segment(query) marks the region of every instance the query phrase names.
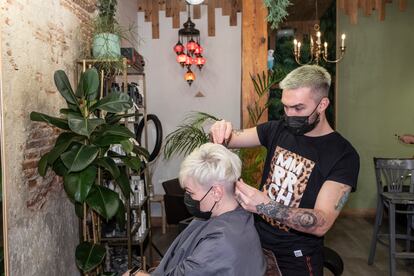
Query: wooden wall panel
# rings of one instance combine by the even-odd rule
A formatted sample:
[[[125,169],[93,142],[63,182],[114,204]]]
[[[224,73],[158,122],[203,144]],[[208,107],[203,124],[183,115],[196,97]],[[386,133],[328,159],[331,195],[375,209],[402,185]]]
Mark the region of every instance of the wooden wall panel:
[[[154,39],[158,39],[159,37],[159,5],[158,1],[152,1],[152,14],[151,18],[152,26],[152,38]]]
[[[237,2],[239,1],[235,0],[230,0],[232,9],[231,7],[230,12],[230,26],[237,26]]]
[[[252,104],[257,100],[254,88],[250,75],[255,75],[264,71],[267,71],[267,21],[263,19],[267,18],[267,10],[262,0],[243,0],[242,3],[243,7],[242,16],[242,85],[241,84],[242,89],[241,116],[242,128],[252,127],[249,121],[249,115],[246,107]],[[268,120],[267,112],[262,117],[260,121],[264,122]],[[264,96],[261,103],[262,107],[267,100]]]
[[[350,18],[350,22],[353,24],[357,24],[358,10],[362,9],[364,15],[367,16],[371,15],[374,9],[380,21],[385,20],[386,8],[386,4],[392,3],[392,0],[339,0],[338,5],[339,9],[345,12]],[[398,0],[399,11],[405,11],[407,4],[407,0]]]
[[[208,5],[208,36],[215,36],[215,11],[216,1],[219,1],[217,0],[209,0]]]
[[[151,0],[143,0],[146,2],[145,5],[145,22],[150,22],[152,17],[152,5]]]
[[[405,0],[400,0],[399,3],[399,7],[400,11],[405,11],[407,7],[407,1]]]
[[[166,0],[166,17],[172,17],[172,0]]]
[[[151,22],[154,29],[152,32],[152,38],[159,38],[159,11],[165,10],[166,17],[172,17],[173,28],[177,29],[182,27],[183,22],[180,22],[180,12],[184,12],[187,11],[187,5],[185,0],[137,0],[137,12],[145,12],[145,22]],[[201,19],[201,7],[202,5],[207,6],[208,14],[207,13],[208,27],[208,36],[215,36],[215,8],[222,8],[222,14],[229,17],[229,26],[237,26],[237,13],[241,12],[242,8],[242,0],[206,0],[200,5],[192,6],[192,10],[191,17],[194,19]]]
[[[201,17],[201,7],[200,5],[197,5],[193,6],[193,18],[196,19],[200,19]]]
[[[173,28],[180,28],[180,11],[179,0],[172,0],[172,12],[173,24]]]

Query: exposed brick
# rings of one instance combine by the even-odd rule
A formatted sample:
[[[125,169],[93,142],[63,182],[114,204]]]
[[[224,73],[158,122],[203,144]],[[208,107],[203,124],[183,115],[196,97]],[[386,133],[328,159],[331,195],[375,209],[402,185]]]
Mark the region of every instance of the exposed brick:
[[[53,147],[51,146],[46,146],[48,147],[44,147],[39,149],[39,153],[40,157],[49,152]]]
[[[54,132],[53,129],[49,128],[45,128],[41,129],[37,129],[31,133],[31,139],[37,139],[46,137],[50,137]]]
[[[31,179],[33,180],[29,180],[28,183],[29,188],[33,188],[37,186],[38,182],[39,179]]]
[[[24,175],[27,180],[33,179],[34,177],[38,177],[38,175],[37,168],[35,169],[28,169],[24,170]]]
[[[41,156],[48,152],[52,149],[61,130],[55,127],[42,123],[34,122],[30,127],[27,140],[24,151],[24,160],[22,164],[23,173],[25,178],[25,183],[29,190],[29,197],[25,205],[32,210],[38,210],[42,208],[48,197],[48,194],[52,192],[56,193],[61,191],[63,189],[62,178],[58,176],[49,168],[44,178],[38,174],[37,166]]]
[[[27,148],[37,148],[49,145],[49,140],[47,139],[39,139],[35,140],[32,140],[27,143]]]
[[[24,154],[24,158],[25,160],[32,159],[38,159],[36,158],[40,159],[40,153],[38,149],[29,149],[31,150],[26,150]]]
[[[30,160],[25,160],[22,165],[23,170],[37,168],[39,160],[40,159],[28,159]]]

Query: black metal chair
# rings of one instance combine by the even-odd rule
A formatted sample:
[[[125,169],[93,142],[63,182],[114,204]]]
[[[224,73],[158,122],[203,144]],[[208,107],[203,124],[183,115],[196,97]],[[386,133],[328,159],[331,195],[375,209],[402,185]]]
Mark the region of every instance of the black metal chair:
[[[180,186],[178,178],[168,180],[162,183],[165,193],[164,198],[166,218],[167,224],[179,224],[180,221],[185,219],[191,217],[191,215],[188,211],[184,203],[184,191]]]
[[[380,238],[384,237],[388,238],[390,270],[390,275],[395,275],[396,271],[396,258],[414,259],[414,252],[410,252],[411,246],[411,242],[414,241],[414,236],[411,235],[413,225],[414,205],[414,159],[374,158],[375,173],[377,185],[377,208],[374,228],[368,260],[369,265],[373,264],[377,242],[387,244]],[[396,234],[396,214],[405,214],[407,217],[406,234]],[[383,216],[385,207],[388,209],[389,225],[389,233],[380,233]],[[396,252],[396,239],[402,239],[406,240],[405,248],[405,252]]]

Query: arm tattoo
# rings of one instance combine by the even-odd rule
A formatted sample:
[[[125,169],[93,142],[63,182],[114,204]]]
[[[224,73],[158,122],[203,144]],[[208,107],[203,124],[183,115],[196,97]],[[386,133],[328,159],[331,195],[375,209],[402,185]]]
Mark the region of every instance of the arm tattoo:
[[[347,201],[349,197],[350,191],[348,190],[349,191],[344,191],[343,195],[341,197],[338,202],[335,206],[335,210],[340,211],[341,211]]]
[[[292,208],[281,204],[274,201],[270,201],[267,205],[263,203],[256,206],[256,209],[258,213],[270,218],[272,218],[298,231],[309,233],[316,233],[326,226],[326,222],[322,213],[319,211],[311,209],[297,208]]]
[[[232,135],[238,136],[242,134],[243,132],[242,128],[241,130],[232,130]]]

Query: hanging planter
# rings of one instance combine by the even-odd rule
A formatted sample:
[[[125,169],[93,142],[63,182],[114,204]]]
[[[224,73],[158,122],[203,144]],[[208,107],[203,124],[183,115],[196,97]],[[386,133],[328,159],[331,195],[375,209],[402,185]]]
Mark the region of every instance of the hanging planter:
[[[94,35],[93,42],[93,48],[92,50],[94,59],[95,58],[119,58],[121,55],[120,39],[119,35],[110,33],[101,33]]]

